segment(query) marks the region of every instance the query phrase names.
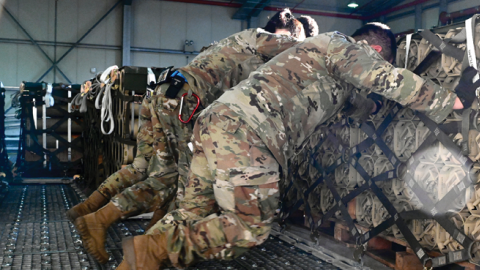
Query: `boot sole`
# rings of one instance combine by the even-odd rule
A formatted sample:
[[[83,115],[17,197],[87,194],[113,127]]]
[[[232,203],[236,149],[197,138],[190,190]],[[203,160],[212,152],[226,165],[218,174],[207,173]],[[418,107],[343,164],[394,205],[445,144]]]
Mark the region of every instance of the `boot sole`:
[[[74,223],[82,239],[84,247],[89,254],[100,263],[103,264],[107,263],[109,259],[108,257],[106,258],[99,252],[95,242],[93,239],[93,237],[90,233],[87,226],[84,218],[83,217],[79,217]]]
[[[135,270],[136,270],[136,262],[134,246],[134,237],[128,237],[130,238],[125,238],[122,242],[123,252],[124,256],[124,260],[130,267],[130,269]]]

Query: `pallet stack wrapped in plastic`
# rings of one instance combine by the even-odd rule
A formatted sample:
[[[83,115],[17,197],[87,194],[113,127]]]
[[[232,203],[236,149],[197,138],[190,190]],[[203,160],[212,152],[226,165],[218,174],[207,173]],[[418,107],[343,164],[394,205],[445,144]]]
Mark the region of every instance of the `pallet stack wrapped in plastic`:
[[[480,148],[479,110],[476,100],[472,108],[451,113],[444,122],[438,125],[421,113],[415,112],[396,103],[383,99],[384,106],[379,113],[360,125],[354,125],[341,114],[318,129],[298,151],[290,162],[289,173],[283,186],[282,211],[281,217],[285,220],[299,209],[304,211],[306,222],[314,233],[331,218],[345,221],[359,248],[378,234],[405,240],[424,266],[435,267],[468,260],[476,264],[480,263],[480,192],[478,188]],[[460,61],[452,55],[451,51],[444,52],[444,45],[437,48],[419,34],[400,40],[396,63],[452,91],[458,83],[463,68],[469,65],[467,59]],[[462,32],[465,24],[433,30],[442,43],[452,44],[462,56],[466,55],[468,30]],[[476,57],[473,61],[478,63],[480,58],[480,19],[478,15],[465,23],[472,26],[472,40]],[[432,249],[443,255],[435,257],[429,255]]]
[[[68,110],[69,98],[80,91],[80,85],[55,84],[23,82],[16,97],[17,111],[17,117],[21,119],[21,127],[20,140],[16,163],[14,170],[17,178],[56,177],[72,176],[81,172],[82,167],[83,145],[81,139],[83,121],[80,114]]]
[[[78,110],[84,114],[86,124],[84,140],[85,147],[84,152],[85,159],[84,170],[84,186],[93,189],[98,187],[106,178],[124,166],[132,163],[136,153],[136,138],[140,124],[140,112],[141,104],[149,82],[149,74],[156,78],[163,69],[159,68],[131,67],[121,67],[113,66],[82,85],[82,92],[73,101],[73,109]]]

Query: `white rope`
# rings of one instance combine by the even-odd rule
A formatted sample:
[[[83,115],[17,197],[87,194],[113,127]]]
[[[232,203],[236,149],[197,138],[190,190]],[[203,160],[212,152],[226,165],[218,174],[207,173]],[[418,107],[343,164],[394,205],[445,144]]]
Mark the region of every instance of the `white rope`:
[[[102,101],[101,114],[101,130],[103,134],[108,135],[112,133],[114,129],[114,121],[112,109],[112,105],[111,88],[113,84],[114,83],[108,83],[110,84],[106,84]],[[104,122],[110,122],[110,128],[109,132],[105,132],[104,126]]]
[[[100,90],[97,95],[95,102],[95,108],[97,109],[101,109],[102,106],[100,102],[101,102],[102,95],[105,89],[105,85],[104,87],[100,87]],[[101,83],[97,81],[95,84],[96,86],[98,83],[99,87]],[[93,85],[92,86],[93,88]]]
[[[112,133],[114,129],[114,118],[112,109],[112,105],[111,88],[116,81],[111,80],[110,75],[113,70],[118,70],[118,66],[115,65],[108,68],[104,71],[100,77],[100,83],[105,84],[104,89],[102,89],[98,95],[94,106],[98,109],[102,108],[101,109],[101,130],[104,135],[108,135]],[[110,128],[108,132],[105,131],[104,126],[104,122],[110,122]],[[103,94],[101,106],[99,102],[100,97]]]

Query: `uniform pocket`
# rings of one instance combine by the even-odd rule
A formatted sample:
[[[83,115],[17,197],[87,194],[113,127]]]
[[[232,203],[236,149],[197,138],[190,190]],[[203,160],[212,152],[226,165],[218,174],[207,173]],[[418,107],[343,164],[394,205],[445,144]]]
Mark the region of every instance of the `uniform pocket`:
[[[216,125],[222,129],[224,131],[231,134],[235,134],[236,132],[242,124],[240,120],[237,118],[233,118],[223,115],[218,114],[216,117],[220,120],[218,122]]]
[[[264,167],[257,166],[255,167],[233,168],[229,169],[229,174],[230,182],[235,186],[247,186],[260,185],[272,183],[279,181],[279,177],[278,166],[268,168]]]
[[[235,205],[239,212],[249,216],[248,220],[252,220],[252,224],[267,223],[272,222],[275,212],[278,207],[279,197],[279,189],[278,185],[279,177],[278,167],[267,167],[256,167],[234,168],[229,170],[230,176],[229,182],[234,186],[234,193]]]

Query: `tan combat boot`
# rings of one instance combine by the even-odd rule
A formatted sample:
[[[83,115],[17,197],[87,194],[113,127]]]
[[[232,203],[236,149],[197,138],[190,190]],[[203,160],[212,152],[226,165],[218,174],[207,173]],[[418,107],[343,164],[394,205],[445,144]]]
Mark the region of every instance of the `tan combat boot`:
[[[117,270],[129,270],[131,269],[126,260],[124,259],[118,266],[116,269]]]
[[[80,217],[91,213],[96,211],[106,204],[109,200],[103,196],[100,192],[96,191],[95,191],[83,202],[73,207],[69,210],[66,213],[67,218],[73,223],[74,223],[76,219]]]
[[[146,232],[161,219],[164,217],[167,212],[166,210],[159,208],[157,209],[156,209],[154,213],[150,222],[145,230],[145,232]]]
[[[123,240],[123,245],[124,261],[126,261],[130,267],[130,269],[137,270],[143,270],[160,269],[165,263],[168,257],[166,246],[167,242],[166,236],[163,234],[157,234],[153,235],[143,235],[127,238]]]
[[[95,212],[78,218],[74,224],[82,238],[83,244],[88,253],[92,255],[96,260],[102,264],[108,263],[109,256],[105,249],[106,231],[113,223],[121,218],[122,212],[111,202],[106,205],[106,206]]]

